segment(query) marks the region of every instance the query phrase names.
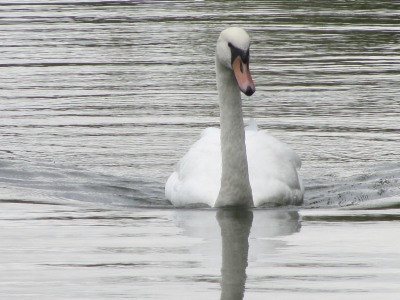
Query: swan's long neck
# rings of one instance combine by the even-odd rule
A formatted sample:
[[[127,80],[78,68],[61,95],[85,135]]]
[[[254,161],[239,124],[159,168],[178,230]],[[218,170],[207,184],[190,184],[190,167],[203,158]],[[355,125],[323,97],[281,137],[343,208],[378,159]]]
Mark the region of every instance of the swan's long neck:
[[[233,71],[220,64],[217,59],[216,65],[217,77],[217,85],[219,98],[220,112],[221,143],[222,165],[222,171],[221,186],[217,200],[215,204],[215,207],[235,205],[253,206],[252,192],[249,180],[248,165],[246,151],[244,126],[242,112],[242,106],[240,92]]]

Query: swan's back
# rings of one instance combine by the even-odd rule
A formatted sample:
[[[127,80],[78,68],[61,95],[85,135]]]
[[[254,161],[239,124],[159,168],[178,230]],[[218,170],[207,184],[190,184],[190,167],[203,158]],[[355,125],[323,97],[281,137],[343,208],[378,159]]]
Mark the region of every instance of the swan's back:
[[[177,165],[175,170],[171,175],[168,180],[165,187],[165,194],[167,199],[171,201],[174,206],[186,206],[196,204],[206,204],[213,207],[219,193],[221,177],[221,159],[220,136],[220,130],[217,128],[206,128],[202,133],[200,138],[189,150]]]
[[[286,145],[264,131],[258,131],[256,126],[254,122],[246,130],[246,147],[250,181],[255,206],[263,206],[292,205],[301,204],[304,191],[297,171],[301,165],[301,161],[297,154]],[[221,157],[220,130],[216,128],[208,128],[203,131],[200,138],[190,149],[177,165],[176,169],[167,181],[165,189],[166,197],[176,206],[186,206],[196,204],[206,204],[213,207],[220,191],[222,166]]]
[[[304,191],[298,172],[301,166],[301,161],[298,155],[284,143],[275,138],[266,131],[260,131],[246,130],[246,147],[248,162],[250,181],[253,193],[253,199],[255,206],[297,205],[302,203]]]

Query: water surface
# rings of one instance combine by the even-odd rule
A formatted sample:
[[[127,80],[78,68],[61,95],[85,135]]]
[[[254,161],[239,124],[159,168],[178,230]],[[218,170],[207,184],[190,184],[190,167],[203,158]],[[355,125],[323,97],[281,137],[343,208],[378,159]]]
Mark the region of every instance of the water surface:
[[[395,1],[173,1],[26,1],[0,1],[0,216],[2,245],[0,249],[0,296],[9,299],[174,299],[179,298],[264,299],[269,296],[278,299],[397,299],[400,288],[399,246],[400,170],[400,107],[399,4]],[[174,165],[206,127],[219,125],[214,68],[214,48],[219,32],[231,24],[246,28],[252,38],[251,69],[258,92],[244,101],[244,119],[255,118],[259,126],[289,144],[303,158],[302,175],[307,189],[303,207],[268,210],[239,211],[203,209],[174,210],[164,198],[163,186]]]

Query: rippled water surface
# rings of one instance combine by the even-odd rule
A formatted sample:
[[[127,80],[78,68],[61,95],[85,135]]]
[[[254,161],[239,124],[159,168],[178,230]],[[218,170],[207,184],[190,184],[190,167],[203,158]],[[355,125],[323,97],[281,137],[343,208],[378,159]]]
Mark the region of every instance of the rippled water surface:
[[[146,1],[0,1],[0,234],[0,297],[7,299],[267,299],[397,299],[400,288],[399,236],[400,220],[400,3],[396,1]],[[255,118],[260,126],[290,145],[303,158],[302,174],[306,188],[305,204],[299,208],[245,211],[200,209],[173,209],[164,197],[164,184],[174,165],[206,127],[218,126],[219,120],[214,68],[215,43],[220,31],[230,25],[243,26],[251,36],[251,69],[258,92],[244,102],[244,119]]]

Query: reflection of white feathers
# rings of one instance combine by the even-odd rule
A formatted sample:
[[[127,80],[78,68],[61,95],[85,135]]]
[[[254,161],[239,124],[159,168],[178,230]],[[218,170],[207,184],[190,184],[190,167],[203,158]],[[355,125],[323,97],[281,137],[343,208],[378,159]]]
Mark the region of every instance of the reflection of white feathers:
[[[221,254],[221,237],[222,233],[229,232],[229,227],[233,226],[231,222],[222,220],[227,219],[223,213],[217,217],[219,211],[213,210],[186,209],[182,210],[177,209],[173,213],[173,220],[176,226],[182,229],[185,236],[200,239],[191,246],[191,251],[201,254],[204,258],[203,263],[210,263],[209,267],[220,267]],[[250,233],[248,240],[250,244],[249,254],[252,261],[261,259],[263,255],[276,251],[276,249],[285,245],[284,236],[288,236],[299,231],[301,227],[300,222],[300,217],[297,211],[274,209],[258,209],[252,210],[253,218]],[[237,222],[245,226],[246,222],[242,222],[239,217]],[[221,226],[226,226],[223,231]],[[238,231],[243,230],[236,227]]]
[[[264,130],[258,130],[257,125],[253,119],[245,129],[246,139],[246,147],[250,181],[255,206],[269,205],[267,206],[298,204],[302,202],[304,190],[297,172],[301,165],[301,161],[297,154],[286,145],[269,134]],[[194,204],[206,204],[213,207],[218,196],[221,182],[221,159],[220,130],[216,128],[207,128],[202,133],[200,138],[190,149],[177,165],[176,169],[167,181],[166,188],[166,197],[172,201],[174,205],[179,206]]]

